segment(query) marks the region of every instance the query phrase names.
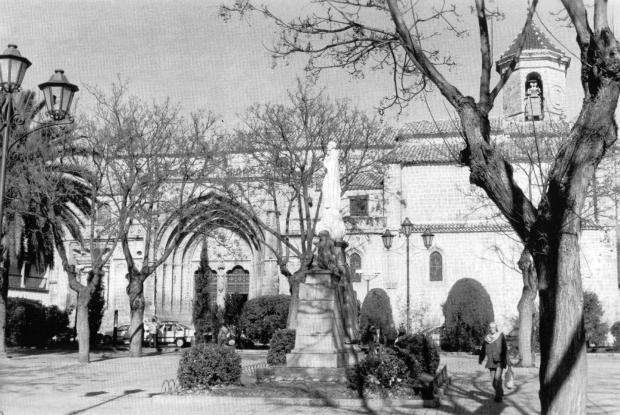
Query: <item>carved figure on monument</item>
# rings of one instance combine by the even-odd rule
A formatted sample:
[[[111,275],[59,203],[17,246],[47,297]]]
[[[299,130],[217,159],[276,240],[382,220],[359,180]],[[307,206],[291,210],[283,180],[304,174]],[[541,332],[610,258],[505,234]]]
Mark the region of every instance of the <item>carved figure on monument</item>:
[[[316,268],[328,270],[334,274],[342,277],[345,273],[343,269],[339,266],[338,259],[338,254],[333,240],[331,239],[329,231],[323,230],[318,233],[319,239],[316,243],[316,247],[317,249],[313,264]]]

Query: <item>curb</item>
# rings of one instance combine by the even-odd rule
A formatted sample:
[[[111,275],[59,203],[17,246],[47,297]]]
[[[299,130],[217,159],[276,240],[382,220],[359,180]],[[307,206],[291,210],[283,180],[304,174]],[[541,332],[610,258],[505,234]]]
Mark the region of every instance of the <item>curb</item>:
[[[423,400],[393,399],[371,399],[364,401],[357,399],[303,398],[253,397],[219,396],[212,396],[202,394],[198,395],[155,395],[150,398],[159,402],[190,403],[195,403],[208,404],[208,402],[228,401],[233,398],[236,402],[245,401],[249,404],[258,404],[290,406],[323,407],[346,408],[362,408],[367,407],[379,408],[392,407],[423,408]]]

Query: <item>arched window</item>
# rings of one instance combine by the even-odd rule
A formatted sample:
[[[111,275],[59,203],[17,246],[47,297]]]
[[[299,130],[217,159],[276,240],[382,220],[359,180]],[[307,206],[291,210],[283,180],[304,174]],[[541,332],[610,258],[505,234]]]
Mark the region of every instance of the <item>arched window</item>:
[[[536,72],[532,72],[527,75],[525,85],[525,119],[529,121],[543,120],[543,106],[544,102],[543,85],[540,74]]]
[[[242,266],[237,265],[227,272],[227,279],[226,294],[249,294],[249,271],[245,270]]]
[[[360,282],[361,280],[361,276],[362,275],[357,272],[362,268],[361,263],[361,256],[357,253],[355,253],[355,252],[350,255],[349,260],[350,267],[351,273],[351,278],[352,282]]]
[[[435,251],[430,254],[430,281],[442,281],[443,277],[443,272],[442,257],[441,253]]]

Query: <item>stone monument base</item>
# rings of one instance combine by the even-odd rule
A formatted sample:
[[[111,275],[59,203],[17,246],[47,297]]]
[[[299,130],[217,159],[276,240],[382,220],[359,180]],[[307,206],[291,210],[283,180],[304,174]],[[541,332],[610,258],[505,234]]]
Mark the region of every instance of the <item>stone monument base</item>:
[[[300,382],[304,381],[321,382],[347,383],[346,372],[346,368],[337,368],[333,367],[329,368],[301,367],[296,368],[290,367],[275,367],[256,371],[256,382]]]
[[[316,269],[306,273],[304,282],[300,282],[299,291],[299,301],[297,317],[297,325],[294,348],[286,357],[288,368],[342,368],[354,363],[355,357],[352,347],[344,342],[346,334],[342,312],[339,308],[337,296],[339,277],[326,270]]]

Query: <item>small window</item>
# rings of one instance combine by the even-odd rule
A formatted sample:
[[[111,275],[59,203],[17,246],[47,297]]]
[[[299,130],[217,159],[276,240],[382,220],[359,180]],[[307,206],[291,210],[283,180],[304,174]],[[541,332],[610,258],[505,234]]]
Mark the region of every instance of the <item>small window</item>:
[[[357,271],[361,269],[361,257],[358,253],[354,253],[352,254],[351,254],[349,259],[351,274],[351,281],[354,282],[360,282],[361,280],[361,274]]]
[[[362,196],[355,196],[349,197],[350,209],[350,216],[368,216],[368,195],[364,195]]]
[[[430,258],[430,281],[442,281],[443,277],[442,270],[442,255],[436,251],[431,253]]]

